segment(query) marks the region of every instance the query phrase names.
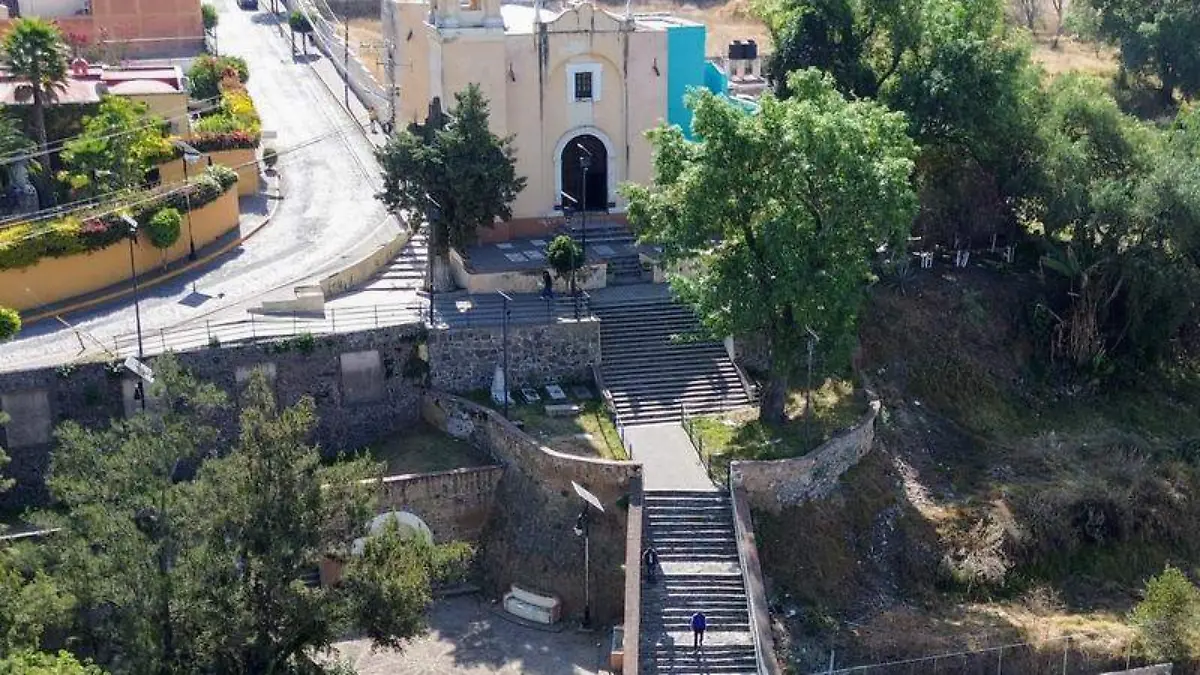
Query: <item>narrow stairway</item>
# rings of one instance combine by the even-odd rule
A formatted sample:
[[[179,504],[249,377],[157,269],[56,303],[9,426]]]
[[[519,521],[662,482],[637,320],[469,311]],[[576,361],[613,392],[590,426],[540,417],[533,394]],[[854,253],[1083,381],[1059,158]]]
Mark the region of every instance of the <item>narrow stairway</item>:
[[[642,591],[639,672],[649,675],[749,674],[758,673],[753,639],[750,629],[748,603],[736,548],[731,509],[727,495],[714,491],[646,491],[645,496],[646,527],[643,546],[654,546],[660,557],[660,573],[655,584],[645,584]],[[690,619],[696,610],[705,613],[708,625],[704,645],[700,650],[694,650]]]
[[[426,288],[426,268],[428,257],[428,241],[426,227],[414,233],[400,253],[379,276],[379,279],[387,283],[394,289],[419,290]]]
[[[734,365],[728,356],[724,344],[717,341],[697,341],[692,337],[701,328],[692,310],[665,297],[646,297],[592,306],[601,321],[602,374],[621,422],[626,425],[660,423],[680,420],[681,404],[692,414],[714,413],[752,403]]]

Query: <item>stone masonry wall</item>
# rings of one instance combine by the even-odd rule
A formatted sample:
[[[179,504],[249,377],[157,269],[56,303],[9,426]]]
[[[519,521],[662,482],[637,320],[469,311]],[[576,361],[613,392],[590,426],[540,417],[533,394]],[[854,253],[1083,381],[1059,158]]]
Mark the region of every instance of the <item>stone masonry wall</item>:
[[[753,510],[765,510],[778,514],[783,508],[826,496],[833,490],[841,476],[869,452],[873,444],[875,420],[881,408],[879,401],[872,401],[868,412],[852,426],[834,435],[829,441],[803,457],[769,461],[736,461],[731,464],[731,480],[744,491]]]
[[[600,362],[600,343],[599,320],[593,320],[569,321],[545,325],[510,325],[508,331],[508,368],[513,388],[541,385],[553,381],[591,381],[591,365]],[[433,387],[445,391],[461,393],[482,389],[490,389],[496,368],[503,363],[504,344],[502,327],[495,326],[430,331],[428,346]]]
[[[573,480],[597,495],[606,510],[603,514],[591,510],[591,587],[593,616],[602,622],[622,617],[627,505],[634,478],[641,475],[641,464],[578,457],[559,453],[542,446],[496,412],[442,392],[430,392],[425,395],[422,412],[428,423],[489,453],[506,468],[498,486],[494,508],[482,544],[482,568],[486,570],[485,585],[490,592],[499,596],[513,583],[562,598],[565,614],[580,615],[584,604],[584,549],[582,540],[572,532],[584,503],[570,487]]]
[[[476,543],[481,541],[486,523],[491,515],[497,487],[504,470],[500,465],[422,474],[392,476],[382,479],[378,495],[377,510],[381,513],[392,511],[405,511],[420,517],[430,529],[436,542],[465,541]]]
[[[219,422],[229,440],[235,436],[237,421],[236,395],[254,369],[262,368],[273,381],[278,402],[286,407],[308,394],[315,400],[319,422],[313,438],[328,453],[359,449],[380,436],[413,425],[419,418],[423,367],[413,367],[417,344],[424,333],[419,326],[405,326],[312,339],[311,344],[296,340],[186,352],[176,355],[182,365],[201,380],[210,382],[230,393],[231,404]],[[0,497],[0,507],[18,507],[45,501],[44,475],[49,463],[53,427],[68,419],[89,427],[101,427],[140,408],[133,398],[134,380],[119,364],[91,363],[69,368],[49,368],[0,374],[0,406],[13,418],[0,435],[0,442],[13,461],[4,471],[18,480],[15,488]],[[156,358],[147,359],[152,368]]]

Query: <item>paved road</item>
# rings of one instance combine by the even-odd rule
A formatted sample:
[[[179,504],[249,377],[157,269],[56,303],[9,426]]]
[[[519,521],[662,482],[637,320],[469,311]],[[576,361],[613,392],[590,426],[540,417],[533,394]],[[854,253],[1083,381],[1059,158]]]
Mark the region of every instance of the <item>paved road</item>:
[[[284,196],[271,223],[240,247],[203,270],[188,274],[145,293],[141,305],[142,324],[146,333],[205,319],[242,319],[254,299],[329,272],[364,255],[395,235],[399,226],[372,197],[379,180],[370,144],[359,131],[358,123],[343,111],[338,101],[317,78],[308,62],[292,60],[287,38],[266,11],[248,12],[237,9],[234,0],[215,0],[220,16],[220,45],[223,52],[245,57],[252,73],[248,87],[260,111],[265,129],[277,130],[278,138],[269,142],[282,152],[279,167],[284,180]],[[27,328],[17,340],[0,347],[0,370],[36,367],[68,361],[79,353],[82,345],[98,352],[92,341],[111,345],[114,336],[134,332],[134,310],[130,300],[119,300],[103,307],[65,317],[85,338],[51,320]]]

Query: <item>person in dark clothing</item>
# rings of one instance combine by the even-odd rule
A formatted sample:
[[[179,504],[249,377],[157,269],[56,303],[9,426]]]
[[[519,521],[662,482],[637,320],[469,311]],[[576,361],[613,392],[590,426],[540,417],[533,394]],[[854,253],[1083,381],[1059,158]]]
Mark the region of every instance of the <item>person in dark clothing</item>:
[[[648,582],[652,584],[656,582],[656,574],[658,563],[658,555],[656,551],[653,547],[649,547],[643,554],[643,558]]]
[[[698,611],[692,615],[691,622],[691,626],[693,631],[694,641],[694,649],[698,649],[703,646],[704,633],[706,629],[706,616],[701,612]]]

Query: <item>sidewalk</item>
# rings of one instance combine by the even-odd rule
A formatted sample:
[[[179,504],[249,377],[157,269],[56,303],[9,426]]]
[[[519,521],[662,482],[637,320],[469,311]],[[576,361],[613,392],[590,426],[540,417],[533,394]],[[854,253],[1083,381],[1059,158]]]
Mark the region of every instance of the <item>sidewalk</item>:
[[[237,227],[216,240],[197,250],[196,260],[180,259],[137,277],[137,284],[139,293],[190,272],[200,270],[236,248],[262,229],[272,220],[282,196],[283,181],[277,172],[273,176],[263,176],[260,190],[257,194],[239,198],[239,222]],[[21,317],[26,324],[31,324],[54,317],[90,309],[131,294],[134,288],[133,281],[129,280],[60,302],[38,307],[35,312]]]
[[[678,423],[627,426],[625,429],[625,440],[632,460],[643,464],[643,486],[646,491],[671,490],[704,491],[717,491],[709,477],[682,425]]]

